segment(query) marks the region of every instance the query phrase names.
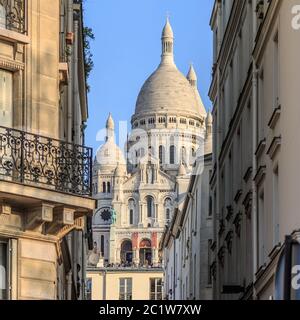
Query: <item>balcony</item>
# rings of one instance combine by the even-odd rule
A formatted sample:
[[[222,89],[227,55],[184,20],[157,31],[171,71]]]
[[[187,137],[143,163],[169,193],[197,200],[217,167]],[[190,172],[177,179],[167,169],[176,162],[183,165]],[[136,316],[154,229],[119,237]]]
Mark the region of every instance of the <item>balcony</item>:
[[[26,32],[25,13],[25,0],[0,0],[0,28],[5,29],[6,29],[17,32],[23,34]]]
[[[12,182],[52,190],[57,192],[80,196],[90,197],[92,194],[92,149],[90,148],[65,142],[18,130],[0,126],[0,180]]]

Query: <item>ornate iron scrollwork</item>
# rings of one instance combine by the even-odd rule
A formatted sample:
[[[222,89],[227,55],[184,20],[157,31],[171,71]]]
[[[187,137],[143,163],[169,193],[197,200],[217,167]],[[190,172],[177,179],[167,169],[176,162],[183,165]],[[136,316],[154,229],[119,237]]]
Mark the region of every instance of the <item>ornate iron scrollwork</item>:
[[[7,29],[21,33],[25,33],[26,32],[25,23],[25,0],[0,0],[0,16],[1,22],[0,27],[3,27]]]
[[[2,127],[0,125],[0,179],[33,185],[34,184],[54,190],[78,195],[91,196],[92,192],[91,176],[92,170],[92,149],[87,147],[81,146],[50,138],[37,135],[14,129]]]

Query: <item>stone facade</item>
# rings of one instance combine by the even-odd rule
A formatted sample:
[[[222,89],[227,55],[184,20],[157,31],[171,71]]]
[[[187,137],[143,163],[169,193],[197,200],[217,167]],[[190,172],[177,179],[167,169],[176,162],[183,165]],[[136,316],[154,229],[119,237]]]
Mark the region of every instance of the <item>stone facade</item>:
[[[298,75],[293,71],[299,69],[299,31],[293,28],[293,6],[300,4],[296,1],[228,1],[215,1],[211,22],[211,26],[214,33],[214,59],[213,78],[209,94],[214,105],[213,112],[214,123],[213,160],[213,173],[210,181],[213,204],[214,230],[214,242],[211,247],[214,258],[212,263],[214,295],[214,299],[275,299],[275,274],[277,261],[283,249],[284,237],[299,228],[298,202],[299,160],[299,149],[296,137],[299,130],[299,91],[296,85]]]
[[[85,85],[84,58],[82,39],[83,26],[81,5],[77,2],[64,0],[44,1],[35,0],[25,1],[0,1],[0,178],[0,299],[83,299],[85,294],[85,255],[87,244],[84,236],[86,232],[85,224],[86,218],[94,209],[96,203],[90,198],[91,186],[87,175],[91,167],[91,150],[77,146],[82,144],[84,135],[82,128],[87,116],[87,106]],[[73,171],[76,165],[77,173]]]
[[[212,280],[210,268],[211,263],[210,248],[213,237],[213,224],[211,207],[209,184],[210,177],[212,170],[212,119],[210,113],[206,121],[205,153],[203,157],[198,158],[195,164],[195,169],[191,176],[187,177],[184,192],[179,184],[176,186],[179,202],[172,220],[165,230],[160,243],[160,251],[163,256],[164,262],[164,295],[167,300],[212,300]]]

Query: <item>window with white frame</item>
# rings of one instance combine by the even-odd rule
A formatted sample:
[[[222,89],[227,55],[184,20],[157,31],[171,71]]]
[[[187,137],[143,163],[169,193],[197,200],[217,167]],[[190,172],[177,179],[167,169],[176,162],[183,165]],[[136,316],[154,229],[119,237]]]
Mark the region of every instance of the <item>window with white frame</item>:
[[[5,29],[6,27],[6,11],[4,6],[0,3],[0,28]]]
[[[162,300],[162,279],[160,278],[151,278],[150,281],[150,300]]]
[[[13,91],[13,76],[12,72],[0,69],[0,122],[1,126],[10,127],[12,127],[12,119]]]
[[[132,300],[132,278],[120,278],[119,281],[119,300]]]

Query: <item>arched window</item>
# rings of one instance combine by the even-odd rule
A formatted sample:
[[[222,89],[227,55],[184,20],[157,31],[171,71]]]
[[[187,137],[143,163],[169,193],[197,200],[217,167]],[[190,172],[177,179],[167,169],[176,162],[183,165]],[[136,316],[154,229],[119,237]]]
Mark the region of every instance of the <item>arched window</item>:
[[[193,165],[195,163],[196,159],[196,152],[194,148],[191,148],[190,154],[190,158],[189,162],[190,160],[190,165]]]
[[[128,202],[128,207],[129,217],[128,217],[129,219],[128,220],[130,225],[133,225],[134,223],[134,219],[135,205],[135,201],[132,199],[131,198]]]
[[[103,182],[102,187],[102,192],[105,193],[106,193],[106,184],[107,183]]]
[[[107,182],[107,193],[111,193],[111,183],[109,182]]]
[[[164,164],[165,162],[165,150],[164,146],[160,145],[162,146],[159,146],[159,158],[160,164]]]
[[[153,197],[149,196],[148,195],[146,199],[147,205],[147,217],[150,218],[154,216],[154,201]]]
[[[121,250],[120,254],[121,262],[125,264],[130,264],[132,263],[133,255],[132,248],[132,244],[131,240],[124,240],[121,245]]]
[[[1,3],[0,6],[0,28],[5,29],[6,27],[6,11],[3,5]]]
[[[176,150],[174,145],[171,145],[170,148],[170,164],[175,164],[175,150]]]

